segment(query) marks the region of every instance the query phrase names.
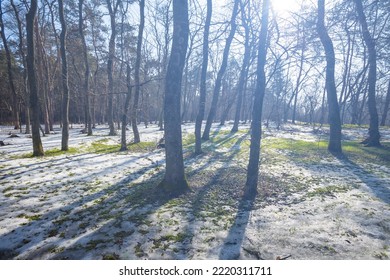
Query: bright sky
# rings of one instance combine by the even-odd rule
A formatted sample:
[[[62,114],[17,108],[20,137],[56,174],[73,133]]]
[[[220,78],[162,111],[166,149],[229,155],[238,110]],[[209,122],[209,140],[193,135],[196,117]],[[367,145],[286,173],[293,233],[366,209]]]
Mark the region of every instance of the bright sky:
[[[297,10],[299,6],[298,0],[270,0],[272,6],[276,13],[277,12],[285,12]]]

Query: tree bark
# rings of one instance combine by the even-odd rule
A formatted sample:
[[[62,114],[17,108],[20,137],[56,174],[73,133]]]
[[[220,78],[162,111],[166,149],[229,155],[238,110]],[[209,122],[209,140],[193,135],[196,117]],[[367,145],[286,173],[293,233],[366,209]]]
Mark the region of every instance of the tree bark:
[[[82,44],[84,64],[85,66],[84,82],[85,102],[86,124],[87,135],[89,136],[93,135],[92,126],[91,112],[90,103],[89,82],[90,70],[88,59],[88,51],[83,29],[83,10],[84,0],[79,0],[78,7],[79,5],[79,32]]]
[[[386,124],[386,119],[388,114],[390,103],[390,80],[389,82],[387,92],[385,103],[382,116],[381,122],[381,126],[385,126]]]
[[[139,99],[141,86],[140,85],[141,55],[142,49],[143,33],[145,22],[145,0],[140,0],[139,4],[140,6],[140,23],[139,27],[137,44],[135,68],[135,73],[134,77],[135,85],[135,89],[133,105],[131,122],[134,136],[134,143],[140,143],[140,138],[137,121],[139,108]]]
[[[230,32],[227,38],[223,54],[221,66],[218,72],[214,88],[211,106],[210,109],[204,131],[202,137],[203,140],[209,140],[210,134],[211,126],[214,120],[217,110],[218,101],[221,88],[222,84],[222,80],[226,70],[228,62],[228,58],[232,41],[234,37],[237,25],[235,21],[236,21],[236,17],[238,12],[238,5],[240,1],[234,1],[234,5],[230,22],[231,27]]]
[[[15,4],[13,0],[11,0],[10,3],[14,11],[18,29],[18,35],[19,41],[18,48],[22,62],[23,66],[23,95],[22,93],[23,104],[25,108],[25,116],[26,128],[25,132],[26,134],[30,134],[31,133],[30,124],[30,118],[29,105],[28,103],[29,97],[27,81],[27,69],[25,52],[24,47],[24,41],[22,29],[22,24],[19,13],[18,9]]]
[[[127,114],[131,98],[132,90],[132,88],[130,82],[130,77],[131,71],[130,66],[131,65],[127,64],[126,73],[127,87],[127,91],[125,103],[122,118],[122,123],[121,142],[121,146],[120,151],[124,151],[128,150],[127,145],[126,135],[127,123]]]
[[[379,121],[377,109],[376,104],[376,70],[376,47],[375,42],[370,33],[368,29],[367,23],[363,8],[362,1],[360,0],[354,0],[356,5],[356,10],[358,15],[358,19],[362,28],[362,32],[363,38],[368,50],[368,61],[369,65],[368,80],[368,108],[370,117],[369,130],[369,137],[362,142],[368,146],[381,146],[380,141],[379,125]]]
[[[108,87],[108,106],[107,111],[108,109],[107,115],[110,132],[109,131],[109,136],[113,136],[117,135],[114,122],[113,106],[114,90],[113,72],[115,53],[116,29],[116,17],[117,11],[119,4],[119,0],[116,1],[106,0],[107,6],[109,11],[111,30],[111,34],[109,42],[109,47],[107,67]]]
[[[338,154],[342,154],[341,139],[341,123],[339,106],[337,98],[337,92],[335,82],[335,56],[333,44],[325,26],[325,0],[318,0],[318,12],[317,31],[325,51],[327,64],[326,67],[326,85],[328,105],[329,115],[330,132],[330,136],[328,145],[328,149],[331,153]]]
[[[30,91],[30,103],[32,114],[32,132],[33,152],[33,156],[43,156],[44,154],[43,148],[40,136],[40,110],[35,68],[34,25],[37,9],[37,0],[31,0],[30,8],[26,16],[26,25],[27,47],[27,56],[26,60],[27,64],[27,70],[28,80]]]
[[[167,69],[165,90],[164,113],[165,127],[164,125],[165,141],[166,165],[165,177],[160,184],[160,188],[170,195],[177,195],[188,190],[189,188],[184,171],[184,164],[182,146],[181,117],[180,113],[181,97],[181,90],[182,78],[188,43],[189,30],[188,7],[188,0],[173,0],[173,36],[171,52]]]
[[[62,88],[63,92],[62,105],[62,138],[61,151],[67,151],[69,148],[68,144],[69,140],[69,98],[68,75],[68,70],[66,54],[66,42],[67,28],[64,15],[64,9],[62,0],[58,0],[59,10],[59,16],[61,25],[60,44],[60,50],[62,65]]]
[[[258,55],[256,74],[257,78],[253,109],[252,112],[251,135],[251,139],[249,161],[248,165],[245,196],[250,199],[254,197],[257,193],[257,186],[259,174],[260,149],[262,128],[261,127],[262,114],[263,102],[265,94],[266,86],[265,68],[268,42],[267,43],[268,30],[269,0],[263,0],[261,27],[259,40]]]
[[[241,1],[241,7],[242,23],[244,27],[245,32],[244,55],[243,62],[241,70],[237,87],[237,101],[235,115],[234,124],[231,130],[232,134],[238,131],[239,122],[241,113],[242,104],[245,88],[245,84],[248,74],[251,55],[250,34],[250,29],[247,18],[245,14],[244,6]]]
[[[12,64],[11,55],[5,33],[3,21],[3,13],[2,8],[0,2],[0,32],[5,52],[6,56],[7,65],[7,69],[9,85],[11,90],[12,98],[12,110],[14,126],[14,129],[18,129],[20,128],[19,117],[19,98],[17,95],[15,87],[13,71],[12,70]]]
[[[199,108],[198,113],[196,118],[195,129],[195,154],[202,154],[201,142],[202,142],[201,136],[201,132],[202,124],[205,112],[206,98],[207,92],[206,88],[207,78],[208,58],[209,40],[209,34],[212,12],[212,0],[207,0],[207,11],[203,37],[203,53],[201,74],[200,83],[199,104]]]

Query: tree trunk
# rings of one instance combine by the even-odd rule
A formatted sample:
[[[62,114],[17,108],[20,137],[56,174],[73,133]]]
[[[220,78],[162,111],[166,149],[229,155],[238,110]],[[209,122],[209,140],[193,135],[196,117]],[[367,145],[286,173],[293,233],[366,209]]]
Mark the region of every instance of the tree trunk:
[[[12,110],[14,126],[14,129],[18,129],[20,128],[19,117],[20,112],[19,111],[19,99],[16,92],[12,68],[12,64],[11,55],[5,33],[3,21],[3,13],[2,8],[0,2],[0,32],[5,52],[6,55],[7,67],[8,78],[12,96]]]
[[[171,195],[177,195],[186,191],[189,187],[185,177],[184,168],[184,164],[182,146],[181,117],[180,113],[181,97],[181,90],[182,78],[188,43],[189,28],[188,9],[188,4],[187,0],[173,0],[173,22],[174,22],[171,54],[168,65],[166,78],[164,108],[164,112],[165,128],[164,126],[165,138],[166,166],[165,176],[159,187]]]
[[[18,48],[22,62],[23,66],[23,94],[22,98],[23,100],[23,104],[25,108],[25,115],[26,129],[25,133],[28,134],[32,133],[31,132],[30,127],[30,117],[29,106],[28,102],[29,98],[27,80],[27,69],[25,53],[23,40],[22,23],[20,18],[18,9],[15,4],[13,0],[11,0],[10,3],[14,11],[16,20],[17,20],[18,32],[19,41]]]
[[[331,153],[338,154],[342,154],[341,139],[341,123],[339,106],[337,98],[337,92],[335,82],[335,55],[332,41],[328,34],[327,30],[325,26],[325,0],[318,0],[318,14],[317,31],[325,51],[327,64],[326,69],[326,85],[328,105],[329,112],[330,136],[328,145],[328,149]]]
[[[137,46],[137,52],[135,66],[135,74],[134,78],[135,86],[135,91],[132,112],[132,116],[131,120],[134,137],[134,143],[140,143],[140,138],[137,121],[139,108],[140,84],[140,74],[142,49],[143,33],[145,22],[145,12],[144,14],[145,6],[145,0],[140,0],[139,4],[140,6],[140,22],[138,35]]]
[[[108,106],[107,111],[108,109],[107,115],[110,132],[109,131],[109,136],[113,136],[117,135],[114,122],[113,106],[114,90],[113,72],[115,53],[116,28],[116,15],[119,3],[119,0],[115,3],[111,3],[111,0],[106,0],[108,10],[109,10],[111,30],[111,34],[109,42],[109,47],[107,67],[108,87]]]
[[[368,50],[368,60],[369,64],[368,81],[368,107],[370,118],[369,131],[369,137],[362,142],[368,146],[381,146],[380,142],[379,123],[378,114],[376,104],[376,53],[376,49],[375,42],[370,33],[368,29],[366,18],[363,9],[362,0],[355,0],[357,15],[358,13],[358,19],[362,28],[363,38]]]
[[[62,139],[61,150],[66,151],[70,148],[68,147],[69,137],[69,96],[68,77],[68,73],[66,53],[66,40],[67,28],[65,20],[64,13],[63,0],[58,0],[59,8],[59,16],[61,24],[60,45],[60,49],[62,65],[62,88],[63,92],[62,107]]]
[[[31,0],[30,8],[26,16],[26,25],[27,47],[27,59],[26,57],[27,67],[28,80],[30,91],[30,103],[32,114],[32,132],[33,152],[33,156],[43,156],[44,154],[43,148],[40,136],[40,110],[35,69],[35,62],[34,29],[34,23],[37,10],[37,0]]]
[[[245,14],[244,6],[240,0],[241,6],[242,23],[245,30],[245,48],[243,62],[238,83],[237,88],[237,102],[235,114],[234,124],[231,130],[232,134],[238,131],[239,122],[240,118],[242,104],[245,88],[245,82],[247,78],[249,69],[249,64],[251,56],[250,33],[250,27],[248,23],[248,20]]]
[[[233,9],[230,23],[231,27],[229,35],[226,42],[223,54],[222,63],[217,75],[213,93],[212,101],[210,109],[204,131],[202,137],[203,140],[209,140],[211,126],[214,120],[217,110],[218,101],[221,88],[222,84],[222,80],[226,70],[228,62],[228,58],[232,41],[234,37],[237,25],[235,21],[238,11],[238,5],[240,1],[234,1],[234,5]]]
[[[127,114],[131,98],[132,90],[132,88],[130,82],[130,75],[131,73],[129,64],[127,64],[126,78],[127,80],[127,91],[125,103],[122,118],[122,125],[121,142],[121,146],[120,151],[124,151],[128,150],[127,145],[126,135],[127,123]]]
[[[209,32],[211,20],[212,12],[212,0],[207,0],[207,11],[206,20],[204,28],[203,41],[203,53],[201,75],[200,82],[200,86],[199,107],[195,125],[195,154],[202,154],[201,141],[201,132],[202,124],[205,112],[206,97],[207,93],[206,87],[207,77],[208,60],[209,38]]]
[[[83,12],[82,14],[83,8],[84,0],[79,0],[79,32],[82,43],[83,52],[83,56],[85,68],[84,82],[85,102],[86,125],[87,135],[90,136],[93,134],[92,128],[91,111],[90,104],[89,83],[90,70],[89,66],[88,57],[88,52],[85,38],[83,28]]]
[[[259,173],[260,150],[262,127],[261,129],[262,110],[266,87],[265,68],[267,52],[268,17],[269,11],[269,0],[263,0],[262,11],[261,29],[260,32],[258,53],[257,68],[256,73],[257,79],[254,103],[252,112],[251,135],[251,139],[249,161],[248,165],[245,196],[250,199],[254,197],[257,193],[257,186]]]
[[[386,119],[388,114],[390,103],[390,81],[389,81],[387,93],[384,107],[381,122],[381,126],[385,126],[386,124]]]

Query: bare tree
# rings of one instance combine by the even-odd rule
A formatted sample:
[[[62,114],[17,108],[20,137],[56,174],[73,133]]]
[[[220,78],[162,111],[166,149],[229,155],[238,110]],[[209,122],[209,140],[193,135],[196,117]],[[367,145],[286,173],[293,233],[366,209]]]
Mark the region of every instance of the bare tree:
[[[30,103],[32,114],[32,132],[33,152],[33,156],[43,156],[44,154],[43,148],[40,136],[40,111],[39,100],[36,77],[35,68],[35,59],[34,28],[34,24],[36,16],[37,8],[37,0],[31,0],[30,8],[26,16],[27,55],[26,61],[27,63],[27,68],[28,80],[30,92]]]
[[[140,22],[138,34],[136,57],[135,68],[135,77],[134,75],[135,83],[135,90],[132,110],[131,115],[131,121],[134,137],[134,143],[140,143],[140,137],[137,125],[137,117],[139,108],[139,104],[140,90],[141,89],[140,82],[141,58],[144,25],[145,25],[145,0],[139,0],[140,10]]]
[[[385,103],[382,116],[381,122],[381,126],[385,126],[390,104],[390,82],[389,80],[387,91]]]
[[[87,135],[89,136],[93,135],[92,126],[91,112],[90,103],[89,82],[90,70],[88,58],[88,51],[86,42],[84,34],[84,28],[83,10],[84,0],[79,0],[78,4],[79,10],[79,33],[81,40],[83,52],[84,66],[85,66],[84,81],[85,102],[85,106],[86,124]]]
[[[199,107],[198,113],[196,118],[195,129],[195,154],[201,154],[202,152],[201,143],[202,139],[201,138],[201,132],[202,124],[204,116],[206,103],[206,95],[207,93],[206,89],[206,85],[208,62],[209,40],[209,34],[212,12],[212,0],[207,0],[207,10],[206,19],[204,27],[203,42],[203,49],[202,56],[203,54],[202,63],[201,76],[200,80]]]
[[[173,0],[173,35],[172,46],[166,76],[164,107],[164,120],[165,124],[164,128],[165,138],[166,167],[165,176],[159,186],[166,192],[171,195],[176,195],[187,191],[189,187],[185,177],[182,144],[181,119],[180,111],[181,99],[181,90],[182,78],[188,43],[189,30],[188,9],[188,4],[187,0]]]
[[[0,3],[0,32],[6,56],[9,85],[11,90],[12,96],[12,109],[14,126],[15,130],[20,128],[19,119],[19,98],[16,92],[12,67],[11,54],[6,37],[5,32],[3,20],[3,12],[1,2]]]
[[[236,19],[238,12],[239,1],[234,1],[234,5],[230,22],[230,31],[228,37],[227,37],[223,54],[222,61],[220,68],[218,72],[214,87],[212,101],[210,109],[204,131],[202,137],[203,140],[209,140],[211,126],[214,120],[217,111],[218,101],[222,85],[222,80],[228,65],[228,58],[232,41],[233,41],[237,25],[236,23]]]
[[[122,0],[106,0],[106,2],[109,13],[110,18],[111,34],[109,42],[109,48],[107,68],[108,84],[108,110],[107,114],[108,116],[108,120],[110,131],[108,135],[113,136],[117,134],[115,129],[114,120],[113,108],[114,86],[113,73],[115,53],[115,44],[117,32],[116,27],[116,17],[119,5]]]
[[[249,198],[253,198],[257,193],[257,187],[259,172],[260,149],[262,128],[261,129],[262,110],[266,87],[265,67],[266,61],[268,42],[267,43],[269,6],[269,0],[263,0],[262,11],[261,27],[259,39],[257,66],[256,74],[257,78],[254,103],[252,112],[251,135],[250,154],[247,172],[246,189],[245,195]]]
[[[329,112],[330,136],[328,146],[329,151],[335,154],[342,154],[341,139],[341,126],[340,113],[339,106],[337,98],[337,93],[335,81],[335,55],[332,41],[328,34],[327,30],[325,26],[325,0],[318,0],[318,15],[317,28],[318,34],[325,50],[327,66],[326,67],[326,84],[327,96]]]
[[[245,12],[245,8],[241,0],[240,0],[241,6],[242,25],[243,25],[245,33],[244,52],[244,56],[241,68],[240,75],[237,87],[237,99],[235,115],[234,124],[231,130],[232,134],[238,131],[238,129],[242,107],[242,103],[244,94],[246,81],[248,75],[251,56],[252,51],[252,47],[250,43],[250,35],[249,16]],[[250,2],[248,2],[249,10],[250,13]]]
[[[67,28],[64,15],[64,9],[62,0],[58,0],[59,8],[59,14],[61,25],[60,43],[61,47],[60,47],[62,66],[62,88],[63,92],[62,107],[62,139],[61,150],[66,151],[70,148],[68,147],[69,135],[69,98],[68,75],[68,70],[66,54],[66,40]]]
[[[377,59],[375,40],[371,35],[367,25],[366,17],[364,13],[362,2],[361,0],[355,0],[356,10],[358,15],[358,19],[362,28],[362,32],[363,38],[368,50],[368,61],[369,65],[368,80],[368,108],[370,117],[369,130],[369,137],[362,142],[368,146],[381,146],[380,142],[379,123],[378,114],[376,104],[376,86],[377,74],[376,76],[377,68],[376,58]]]

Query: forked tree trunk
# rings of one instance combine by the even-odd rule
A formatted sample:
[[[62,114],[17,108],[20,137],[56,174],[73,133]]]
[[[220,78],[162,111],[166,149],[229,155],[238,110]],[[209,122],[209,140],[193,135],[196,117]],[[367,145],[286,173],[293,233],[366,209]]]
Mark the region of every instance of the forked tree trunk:
[[[246,81],[248,74],[251,55],[250,34],[250,28],[247,17],[245,14],[244,6],[240,0],[241,6],[242,23],[245,31],[245,44],[244,42],[245,48],[243,62],[241,70],[237,87],[237,101],[235,115],[234,124],[231,130],[232,134],[238,131],[240,118],[243,99],[245,88]]]
[[[189,188],[184,171],[184,164],[182,146],[181,117],[180,111],[181,99],[181,90],[182,78],[188,43],[189,30],[188,7],[188,0],[173,0],[173,22],[174,22],[171,54],[169,60],[166,77],[164,108],[164,113],[165,127],[164,125],[165,139],[166,169],[164,178],[159,187],[170,195],[177,195],[188,190]]]
[[[30,90],[30,103],[32,114],[32,132],[33,152],[33,156],[43,156],[44,154],[43,148],[40,136],[40,110],[38,93],[35,69],[35,57],[34,34],[34,23],[36,15],[37,9],[37,0],[31,0],[30,8],[26,16],[26,26],[27,48],[27,56],[26,60],[27,64],[27,68],[28,82]]]
[[[326,87],[329,113],[330,135],[328,146],[328,150],[332,153],[337,154],[342,154],[341,139],[341,123],[339,106],[337,98],[337,92],[335,82],[335,55],[332,41],[328,34],[327,30],[325,26],[325,0],[318,0],[318,14],[317,31],[325,51],[326,55]]]

